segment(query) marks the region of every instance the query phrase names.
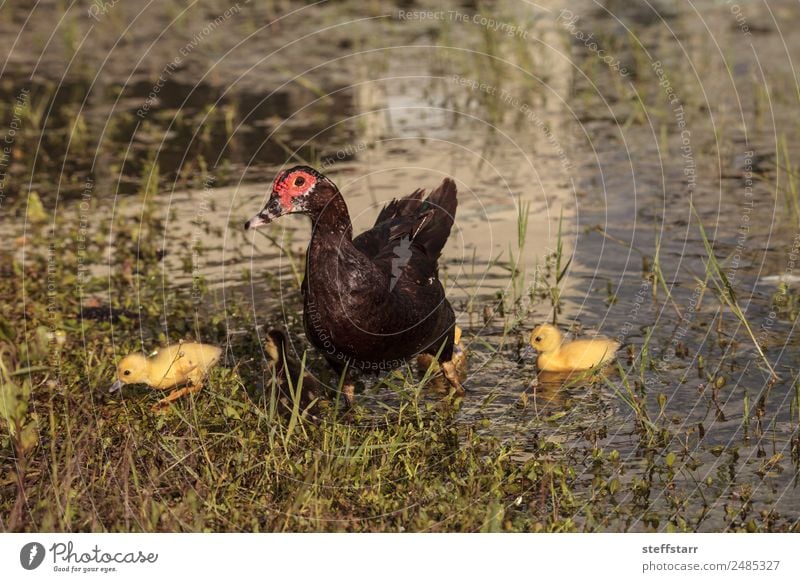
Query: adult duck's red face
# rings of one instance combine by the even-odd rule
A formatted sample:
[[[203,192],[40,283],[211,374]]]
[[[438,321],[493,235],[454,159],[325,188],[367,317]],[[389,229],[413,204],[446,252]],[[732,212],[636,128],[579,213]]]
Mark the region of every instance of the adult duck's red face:
[[[307,212],[309,199],[318,183],[324,177],[310,167],[299,166],[280,172],[273,183],[271,195],[263,210],[245,223],[245,230],[252,229],[265,225],[282,216],[287,214]]]

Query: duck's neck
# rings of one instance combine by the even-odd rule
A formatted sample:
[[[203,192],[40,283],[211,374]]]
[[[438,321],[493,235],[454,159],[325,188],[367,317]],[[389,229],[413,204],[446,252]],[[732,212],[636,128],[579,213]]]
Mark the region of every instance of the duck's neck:
[[[352,242],[352,225],[347,206],[340,192],[334,186],[330,191],[328,196],[318,198],[316,203],[308,212],[312,222],[312,241],[330,238],[334,239],[340,243],[344,241]]]

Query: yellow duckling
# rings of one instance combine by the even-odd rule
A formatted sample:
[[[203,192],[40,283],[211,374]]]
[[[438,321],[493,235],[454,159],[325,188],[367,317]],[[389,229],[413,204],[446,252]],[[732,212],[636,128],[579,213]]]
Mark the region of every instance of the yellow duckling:
[[[204,378],[221,357],[222,351],[219,347],[206,344],[181,342],[158,350],[153,356],[147,357],[142,354],[132,354],[122,358],[117,367],[117,379],[111,387],[109,392],[115,392],[126,384],[144,383],[157,390],[164,390],[187,384],[182,388],[173,390],[170,394],[153,406],[154,410],[165,407],[175,400],[188,393],[195,393],[201,389]]]
[[[614,359],[616,351],[621,347],[618,342],[602,338],[578,340],[565,343],[562,332],[550,323],[536,327],[531,334],[530,343],[538,351],[537,368],[542,371],[549,372],[569,372],[587,370],[599,365],[607,363]]]

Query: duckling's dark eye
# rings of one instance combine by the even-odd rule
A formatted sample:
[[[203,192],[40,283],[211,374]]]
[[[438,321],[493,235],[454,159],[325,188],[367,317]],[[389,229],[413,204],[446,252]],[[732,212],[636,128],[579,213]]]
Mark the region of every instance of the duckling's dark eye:
[[[293,185],[299,187],[304,185],[305,183],[305,179],[301,176],[300,176],[296,178]]]
[[[534,341],[536,342],[540,342],[542,339],[542,337],[541,336],[537,336]]]
[[[131,370],[126,370],[122,373],[126,376],[130,375],[131,374]]]

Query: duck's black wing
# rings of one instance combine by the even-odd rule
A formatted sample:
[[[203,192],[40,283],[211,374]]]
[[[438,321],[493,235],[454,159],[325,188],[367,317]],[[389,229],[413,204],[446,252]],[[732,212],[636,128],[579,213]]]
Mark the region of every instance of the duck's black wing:
[[[407,197],[393,200],[381,211],[374,227],[358,236],[353,242],[356,248],[377,263],[383,263],[406,259],[410,262],[425,263],[429,266],[424,271],[436,271],[438,259],[451,231],[457,207],[457,189],[454,181],[447,178],[423,201],[424,190],[419,189]],[[411,259],[415,254],[420,257]]]
[[[388,203],[380,212],[373,227],[356,237],[353,241],[353,245],[361,252],[371,259],[375,258],[378,254],[388,243],[392,225],[401,222],[406,218],[414,216],[421,203],[426,190],[418,189],[409,195],[400,199],[395,199]]]
[[[433,278],[438,278],[438,260],[452,229],[457,203],[455,182],[447,178],[427,198],[421,201],[411,213],[396,217],[389,221],[387,237],[372,262],[392,277],[393,281],[398,282],[402,279],[408,279],[411,284],[431,283]]]

